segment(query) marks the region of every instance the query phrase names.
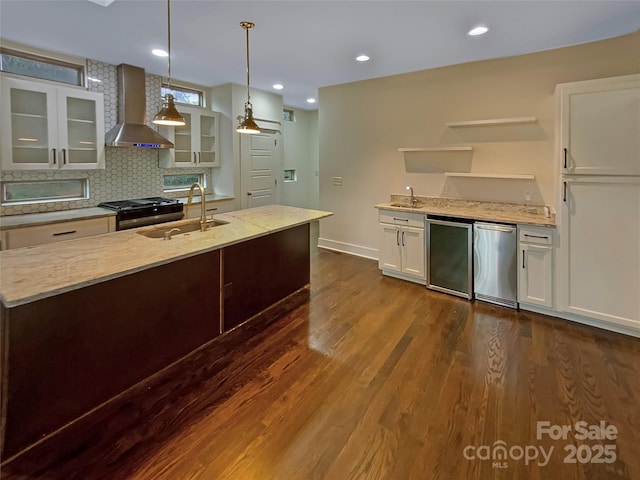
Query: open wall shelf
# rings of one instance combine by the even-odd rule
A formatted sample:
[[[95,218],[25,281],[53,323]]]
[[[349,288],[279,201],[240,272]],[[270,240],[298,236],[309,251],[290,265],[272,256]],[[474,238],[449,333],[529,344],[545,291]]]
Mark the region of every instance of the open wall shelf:
[[[536,176],[529,174],[501,174],[479,173],[468,173],[448,172],[444,172],[444,175],[448,177],[455,177],[478,178],[507,179],[524,180],[534,180]]]
[[[460,146],[458,147],[408,147],[398,148],[398,152],[431,152],[435,153],[444,152],[457,152],[472,151],[474,147],[468,146]]]
[[[498,119],[475,120],[471,121],[467,121],[447,122],[445,125],[448,127],[464,127],[487,126],[511,125],[533,123],[537,121],[536,116],[530,116],[528,117],[518,117]]]

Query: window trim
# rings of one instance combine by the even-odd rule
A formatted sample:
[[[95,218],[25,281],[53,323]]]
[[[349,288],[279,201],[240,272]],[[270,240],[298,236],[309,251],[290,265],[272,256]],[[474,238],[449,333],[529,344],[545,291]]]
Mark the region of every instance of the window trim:
[[[295,114],[294,109],[288,108],[283,108],[283,121],[294,122],[295,122]],[[289,118],[284,118],[286,113],[287,115],[288,113]]]
[[[296,182],[297,180],[297,174],[296,169],[284,169],[283,177],[283,181],[287,183]],[[287,178],[287,172],[290,172],[290,178]]]
[[[4,54],[38,62],[71,69],[77,71],[78,75],[78,83],[68,83],[30,75],[1,70],[2,74],[7,74],[18,77],[34,79],[69,86],[82,87],[86,87],[86,64],[73,63],[62,60],[56,58],[13,49],[10,48],[0,47],[0,54]]]
[[[8,206],[36,204],[72,201],[80,201],[90,199],[89,180],[88,178],[71,178],[67,179],[56,179],[46,180],[24,181],[12,181],[2,182],[1,191],[1,204],[4,206]],[[24,184],[35,184],[54,183],[78,181],[82,183],[82,192],[80,196],[69,196],[41,197],[26,199],[12,200],[7,198],[7,185]]]
[[[161,89],[168,89],[182,91],[188,93],[194,93],[198,95],[199,101],[197,105],[195,104],[179,102],[177,99],[174,99],[176,104],[195,107],[205,107],[205,94],[204,90],[199,89],[191,87],[187,87],[177,84],[172,83],[171,87],[166,83],[162,81]]]
[[[199,182],[206,190],[207,186],[207,175],[204,173],[170,173],[163,175],[163,182],[162,186],[163,190],[163,193],[173,193],[188,192],[192,184],[188,186],[167,188],[164,183],[164,179],[167,177],[176,177],[199,176]]]

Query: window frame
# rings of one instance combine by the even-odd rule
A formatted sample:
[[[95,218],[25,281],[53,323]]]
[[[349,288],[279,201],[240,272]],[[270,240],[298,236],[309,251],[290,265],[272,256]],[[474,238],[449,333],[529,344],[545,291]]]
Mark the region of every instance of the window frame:
[[[284,169],[283,175],[283,179],[285,183],[296,182],[297,180],[297,174],[296,169]],[[289,178],[286,177],[290,176],[289,177]],[[287,174],[289,173],[290,175]]]
[[[69,201],[80,201],[90,199],[89,178],[79,178],[75,179],[71,179],[56,179],[44,180],[22,181],[3,181],[1,184],[1,197],[0,201],[3,206],[9,206],[31,204],[36,204]],[[12,185],[19,185],[63,183],[64,182],[81,182],[81,187],[82,191],[80,195],[62,196],[44,196],[25,199],[14,200],[7,198],[8,194],[8,187]]]
[[[163,189],[163,193],[173,193],[188,192],[193,182],[187,186],[173,187],[167,187],[165,184],[165,178],[170,177],[183,177],[198,176],[200,180],[196,183],[200,183],[206,190],[207,186],[207,175],[204,173],[170,173],[163,175],[163,182],[162,187]]]
[[[199,107],[204,107],[205,100],[204,95],[204,91],[199,89],[172,84],[171,86],[163,82],[161,88],[161,94],[164,98],[164,89],[169,89],[175,91],[179,91],[198,95],[199,103],[197,104],[180,102],[174,95],[174,99],[175,103],[182,105],[188,106]]]
[[[7,55],[45,64],[71,69],[77,71],[77,83],[71,83],[58,80],[54,80],[47,78],[4,70],[2,66],[3,63],[0,58],[0,73],[20,77],[34,79],[63,85],[79,87],[85,87],[86,83],[86,65],[68,62],[52,57],[22,51],[4,47],[0,47],[0,55]]]
[[[288,108],[284,108],[283,111],[283,121],[295,122],[295,113],[293,109]],[[285,117],[289,116],[288,117],[288,118]]]

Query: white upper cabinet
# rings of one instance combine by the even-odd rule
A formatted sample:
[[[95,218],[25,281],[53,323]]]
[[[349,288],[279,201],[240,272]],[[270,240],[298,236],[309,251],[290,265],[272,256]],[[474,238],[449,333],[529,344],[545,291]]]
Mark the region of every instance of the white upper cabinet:
[[[187,125],[180,127],[164,127],[160,132],[175,144],[175,148],[161,151],[160,160],[160,166],[165,168],[188,167],[207,167],[220,166],[218,150],[219,114],[203,108],[179,106],[178,109],[185,119]]]
[[[560,97],[560,146],[562,150],[562,171],[566,174],[613,175],[640,175],[640,74],[628,76],[558,85],[557,90]]]
[[[104,103],[102,94],[83,90],[9,78],[2,78],[2,102],[0,116],[2,124],[1,132],[2,144],[0,151],[3,170],[93,169],[104,168]]]

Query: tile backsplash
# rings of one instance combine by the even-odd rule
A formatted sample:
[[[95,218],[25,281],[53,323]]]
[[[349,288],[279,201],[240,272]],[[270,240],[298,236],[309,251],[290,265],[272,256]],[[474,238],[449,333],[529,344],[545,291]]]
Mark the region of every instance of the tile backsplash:
[[[163,192],[163,174],[204,173],[207,177],[207,184],[212,185],[212,168],[167,169],[158,167],[158,150],[111,147],[106,147],[105,156],[106,168],[102,170],[72,171],[2,171],[2,180],[7,182],[88,178],[90,199],[18,205],[0,205],[0,215],[10,215],[54,211],[97,206],[100,202],[153,196],[173,196]],[[104,93],[105,121],[105,132],[109,131],[117,122],[117,83],[116,66],[97,61],[89,60],[87,64],[87,76],[101,81],[89,81],[89,91]],[[147,122],[152,128],[156,127],[151,122],[151,115],[162,107],[161,90],[162,78],[156,75],[146,74],[146,100]]]

